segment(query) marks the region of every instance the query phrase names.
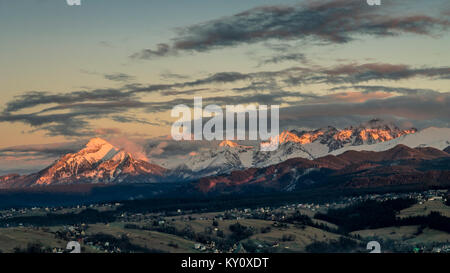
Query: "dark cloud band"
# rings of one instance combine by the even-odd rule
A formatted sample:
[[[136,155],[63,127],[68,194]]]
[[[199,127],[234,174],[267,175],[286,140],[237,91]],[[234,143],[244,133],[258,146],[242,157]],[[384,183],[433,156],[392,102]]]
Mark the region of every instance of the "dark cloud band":
[[[380,37],[393,36],[408,33],[422,35],[431,35],[448,29],[450,23],[447,17],[432,16],[425,14],[419,14],[412,16],[406,16],[396,9],[393,1],[386,1],[380,8],[374,8],[368,5],[364,1],[344,0],[331,0],[299,5],[285,6],[267,6],[254,8],[234,15],[182,28],[172,43],[159,43],[156,49],[145,49],[135,53],[131,57],[137,59],[150,59],[174,55],[180,51],[203,52],[219,48],[230,47],[272,40],[287,41],[295,40],[316,42],[322,44],[342,44],[347,43],[362,35]],[[409,4],[415,1],[400,1],[404,10]]]

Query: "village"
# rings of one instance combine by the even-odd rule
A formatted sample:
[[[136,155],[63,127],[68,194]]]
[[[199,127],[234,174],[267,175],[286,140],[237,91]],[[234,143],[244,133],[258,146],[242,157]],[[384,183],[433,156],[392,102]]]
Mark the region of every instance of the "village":
[[[373,194],[342,198],[334,202],[322,203],[295,203],[278,206],[228,209],[220,212],[184,210],[142,213],[125,211],[117,213],[122,204],[118,202],[103,204],[80,205],[73,207],[55,207],[10,209],[0,211],[0,241],[2,233],[11,230],[23,230],[30,234],[34,233],[50,235],[52,243],[56,241],[60,244],[46,249],[54,253],[67,252],[64,245],[70,241],[79,242],[84,251],[113,253],[132,252],[170,252],[175,250],[181,252],[231,253],[236,252],[288,252],[305,251],[307,245],[316,242],[335,240],[343,235],[337,225],[315,218],[317,213],[325,213],[330,210],[343,208],[369,200],[381,202],[399,199],[415,199],[417,209],[407,208],[400,213],[399,217],[414,215],[418,213],[430,213],[425,210],[438,210],[449,218],[450,208],[444,205],[448,194],[446,190],[430,190],[425,192]],[[114,214],[113,221],[83,222],[72,224],[53,225],[24,223],[7,220],[11,219],[29,219],[29,217],[44,217],[50,214],[54,215],[77,214],[87,210]],[[410,252],[450,252],[449,236],[433,231],[432,235],[448,239],[439,242],[423,241],[414,242],[414,231],[410,230],[401,237],[406,241],[411,241]],[[352,240],[363,242],[367,232],[362,231],[344,235]],[[394,238],[394,233],[399,233],[396,228],[379,238]],[[45,244],[45,239],[38,242]]]

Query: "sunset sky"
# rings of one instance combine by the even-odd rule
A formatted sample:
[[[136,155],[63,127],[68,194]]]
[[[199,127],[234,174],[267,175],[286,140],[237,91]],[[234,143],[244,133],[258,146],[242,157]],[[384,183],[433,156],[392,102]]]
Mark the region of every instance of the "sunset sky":
[[[173,118],[169,117],[172,107],[181,103],[192,105],[194,96],[202,96],[205,104],[280,104],[280,128],[317,128],[329,125],[344,127],[378,117],[395,121],[401,126],[414,126],[420,129],[431,126],[449,127],[450,39],[450,2],[446,0],[382,0],[382,6],[370,6],[363,0],[307,1],[228,0],[224,1],[206,0],[82,0],[82,6],[68,6],[65,0],[0,0],[0,87],[2,98],[0,108],[0,169],[8,169],[18,157],[15,153],[26,145],[64,143],[80,142],[94,136],[148,139],[168,136]]]

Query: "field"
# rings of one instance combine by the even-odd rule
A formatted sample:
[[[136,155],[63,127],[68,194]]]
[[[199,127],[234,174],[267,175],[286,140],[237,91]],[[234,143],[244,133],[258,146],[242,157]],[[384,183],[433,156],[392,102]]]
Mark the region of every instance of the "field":
[[[295,227],[296,226],[289,225],[288,228],[282,229],[275,229],[268,233],[254,235],[250,238],[259,242],[266,243],[270,244],[274,246],[273,251],[276,252],[305,252],[305,247],[310,244],[314,242],[327,242],[331,240],[335,240],[339,238],[339,235],[332,233],[313,227],[306,226],[304,229]],[[283,235],[292,236],[293,240],[291,241],[283,241]]]
[[[145,247],[145,248],[158,250],[162,252],[180,253],[191,252],[195,252],[194,247],[195,242],[176,236],[155,231],[123,229],[123,223],[111,223],[109,224],[94,224],[89,226],[86,233],[87,235],[98,234],[98,233],[109,234],[115,237],[119,237],[125,234],[129,238],[131,243]]]
[[[9,253],[14,252],[14,248],[25,248],[30,243],[40,243],[51,248],[65,248],[67,242],[56,238],[53,234],[47,231],[40,229],[24,227],[17,227],[13,228],[0,228],[0,251],[4,253]]]
[[[209,227],[214,235],[221,231],[224,237],[231,236],[230,226],[237,223],[253,229],[255,234],[243,241],[250,240],[270,247],[275,252],[303,252],[308,244],[317,241],[327,241],[331,239],[337,239],[339,235],[308,226],[300,227],[290,224],[285,227],[275,227],[275,221],[252,219],[220,219],[216,217],[220,212],[195,214],[167,217],[163,218],[167,225],[173,226],[178,230],[182,230],[188,227],[196,233],[204,233]],[[98,234],[107,234],[119,238],[125,235],[132,244],[156,251],[176,253],[199,252],[195,247],[198,242],[175,235],[152,230],[124,228],[128,224],[140,226],[150,225],[150,220],[124,222],[100,223],[86,225],[83,236],[87,237]],[[62,230],[68,230],[63,226],[53,226],[49,227],[22,227],[0,228],[0,252],[13,252],[15,248],[25,249],[29,243],[39,243],[50,249],[64,249],[68,241],[56,238],[55,233]],[[81,245],[84,252],[103,252],[105,251],[81,241]],[[283,241],[283,235],[294,236],[292,241]],[[330,226],[335,225],[319,220],[314,220],[314,222],[326,223]],[[217,225],[212,225],[214,218]],[[265,229],[265,232],[260,232]]]
[[[395,224],[376,228],[345,230],[345,221],[339,227],[334,220],[315,216],[329,213],[327,206],[293,204],[270,208],[237,208],[223,211],[203,212],[195,211],[149,212],[115,211],[121,208],[119,204],[111,205],[107,204],[81,208],[63,208],[51,211],[55,215],[70,215],[69,222],[73,217],[72,213],[89,215],[86,223],[46,224],[48,210],[44,208],[39,209],[0,211],[5,219],[20,219],[15,221],[9,220],[3,223],[12,224],[0,227],[0,251],[4,253],[13,252],[27,252],[39,250],[46,252],[63,252],[69,241],[79,241],[83,252],[109,252],[158,252],[181,253],[212,252],[299,252],[320,251],[367,252],[364,245],[371,240],[377,240],[383,243],[383,249],[387,252],[408,252],[417,247],[430,251],[437,246],[445,250],[450,243],[450,235],[445,226],[450,214],[450,207],[446,206],[443,199],[431,200],[412,202],[396,211],[395,217],[401,221],[417,217],[421,224],[396,225],[403,222],[392,222]],[[443,226],[434,226],[424,222],[432,212],[438,212],[442,215],[438,219]],[[362,214],[356,210],[352,214],[357,217],[352,219],[373,224],[369,217],[359,217],[372,212],[365,209]],[[344,210],[350,207],[337,202],[333,210]],[[395,204],[383,198],[376,206],[383,208],[385,204]],[[95,212],[114,213],[113,218],[105,218]],[[39,218],[38,222],[20,222],[31,220],[26,217]]]
[[[409,208],[402,210],[398,216],[401,218],[415,216],[425,216],[429,214],[433,211],[440,212],[443,216],[450,217],[450,211],[449,207],[445,205],[442,201],[443,200],[428,200],[430,201],[425,201],[421,204],[419,203],[414,205]]]

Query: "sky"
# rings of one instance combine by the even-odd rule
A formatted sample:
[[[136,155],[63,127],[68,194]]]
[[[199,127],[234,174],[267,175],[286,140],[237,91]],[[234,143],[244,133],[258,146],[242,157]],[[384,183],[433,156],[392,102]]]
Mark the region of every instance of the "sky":
[[[194,96],[202,96],[205,104],[257,104],[280,105],[280,128],[318,128],[330,125],[340,127],[357,124],[376,117],[394,121],[401,126],[413,126],[420,129],[431,126],[449,127],[450,34],[450,2],[446,0],[382,0],[381,6],[368,6],[365,0],[288,1],[248,0],[170,0],[81,0],[81,6],[68,6],[65,0],[0,0],[0,88],[2,96],[0,103],[0,170],[11,168],[26,161],[40,162],[45,165],[56,156],[67,151],[65,143],[80,143],[92,137],[144,139],[163,138],[170,134],[171,125],[175,119],[170,116],[170,110],[179,103],[192,105]],[[24,150],[29,150],[33,144],[34,153],[24,154]]]

